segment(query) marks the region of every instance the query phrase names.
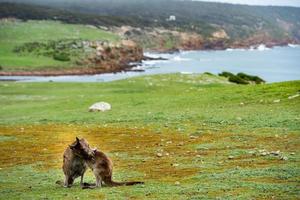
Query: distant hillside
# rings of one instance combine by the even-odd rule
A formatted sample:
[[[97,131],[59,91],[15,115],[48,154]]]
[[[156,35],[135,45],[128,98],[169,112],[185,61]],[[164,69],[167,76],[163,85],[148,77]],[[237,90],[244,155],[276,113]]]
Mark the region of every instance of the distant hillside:
[[[194,31],[204,36],[209,36],[217,30],[224,29],[231,39],[243,38],[247,38],[254,34],[265,34],[275,39],[287,37],[300,40],[300,8],[290,7],[272,7],[237,5],[189,1],[165,0],[87,0],[83,1],[79,0],[47,0],[43,1],[33,0],[11,0],[8,2],[16,2],[29,3],[71,11],[65,14],[59,14],[61,18],[65,19],[67,14],[69,17],[68,21],[73,22],[92,23],[116,25],[127,25],[143,27],[163,27],[169,29],[175,29],[181,31]],[[57,15],[59,11],[49,10],[45,15],[52,16]],[[176,16],[176,20],[166,20],[172,15]],[[81,15],[69,14],[72,13],[81,13]],[[1,3],[5,0],[0,0]]]
[[[25,20],[59,20],[67,23],[76,24],[88,24],[92,25],[113,26],[119,26],[128,24],[132,24],[138,26],[138,20],[127,19],[126,17],[100,16],[93,14],[84,14],[61,9],[36,5],[32,5],[20,3],[0,3],[0,18],[12,17]]]
[[[22,22],[11,19],[0,20],[0,71],[26,71],[50,69],[68,69],[79,65],[78,61],[83,62],[87,53],[92,51],[93,49],[87,47],[87,51],[80,46],[83,41],[106,41],[114,43],[119,41],[119,37],[115,34],[98,29],[90,26],[82,25],[65,24],[54,21],[32,21]]]

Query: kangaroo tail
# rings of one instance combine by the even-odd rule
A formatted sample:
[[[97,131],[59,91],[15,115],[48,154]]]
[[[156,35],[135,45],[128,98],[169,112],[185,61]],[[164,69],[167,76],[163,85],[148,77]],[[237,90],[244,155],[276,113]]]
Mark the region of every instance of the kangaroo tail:
[[[108,178],[107,177],[104,181],[106,185],[114,187],[117,186],[129,186],[139,184],[144,184],[144,182],[137,181],[125,182],[117,182],[113,181],[111,177]]]
[[[113,187],[116,186],[129,186],[139,184],[144,184],[144,182],[135,181],[129,182],[116,182],[112,181],[108,183],[106,183],[106,184]]]

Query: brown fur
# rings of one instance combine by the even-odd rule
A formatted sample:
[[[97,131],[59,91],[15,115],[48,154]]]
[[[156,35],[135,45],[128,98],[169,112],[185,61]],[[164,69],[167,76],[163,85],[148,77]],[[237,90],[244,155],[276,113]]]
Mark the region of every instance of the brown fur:
[[[135,181],[131,182],[116,182],[112,180],[113,164],[110,158],[103,153],[103,152],[96,150],[94,150],[94,154],[93,158],[88,158],[86,161],[88,165],[92,170],[95,176],[96,180],[96,186],[94,187],[101,187],[103,181],[106,185],[111,186],[120,186],[127,185],[144,184],[143,182],[139,182]],[[84,187],[87,188],[95,188],[93,187]]]
[[[83,183],[83,178],[84,174],[87,169],[87,165],[85,161],[87,159],[88,159],[92,158],[94,153],[92,149],[89,146],[88,142],[84,139],[78,139],[76,136],[76,141],[71,144],[65,151],[63,157],[63,164],[62,168],[65,176],[64,185],[64,187],[71,187],[75,179],[80,176],[81,177],[81,181],[80,182],[81,186],[85,186],[88,184]],[[56,182],[59,184],[59,181]]]

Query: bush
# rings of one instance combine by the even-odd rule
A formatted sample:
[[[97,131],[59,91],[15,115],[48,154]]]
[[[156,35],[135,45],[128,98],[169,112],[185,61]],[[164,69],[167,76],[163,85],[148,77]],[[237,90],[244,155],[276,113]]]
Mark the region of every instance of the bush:
[[[264,80],[257,76],[254,76],[243,73],[238,73],[237,76],[247,81],[255,82],[256,84],[260,84],[265,82]]]
[[[230,82],[233,82],[239,84],[248,84],[252,82],[256,84],[260,84],[265,82],[264,80],[257,76],[254,76],[243,73],[239,73],[236,75],[232,73],[226,71],[219,74],[218,75],[220,76],[227,77]]]
[[[54,53],[53,57],[55,60],[62,61],[70,61],[70,58],[68,54],[63,52],[56,52],[58,53]]]
[[[0,71],[4,69],[3,68],[0,64]]]
[[[230,76],[228,80],[231,82],[239,84],[248,84],[250,83],[245,80],[239,77],[240,76],[232,75],[234,76]]]
[[[253,79],[253,81],[257,84],[265,83],[265,80],[264,80],[257,76],[254,76]]]
[[[234,76],[236,76],[232,73],[228,72],[225,71],[225,72],[220,73],[217,75],[221,76],[229,78],[229,77]]]

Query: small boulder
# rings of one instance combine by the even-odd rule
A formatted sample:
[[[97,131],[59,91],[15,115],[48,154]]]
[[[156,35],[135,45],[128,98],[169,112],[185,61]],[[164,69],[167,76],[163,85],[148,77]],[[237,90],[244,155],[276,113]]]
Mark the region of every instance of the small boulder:
[[[156,156],[158,157],[162,157],[164,155],[161,153],[157,153]]]
[[[96,103],[89,107],[89,112],[93,112],[102,111],[102,112],[106,111],[111,110],[111,105],[109,103],[105,102],[100,102]]]
[[[197,139],[199,137],[192,135],[190,135],[190,139]]]

